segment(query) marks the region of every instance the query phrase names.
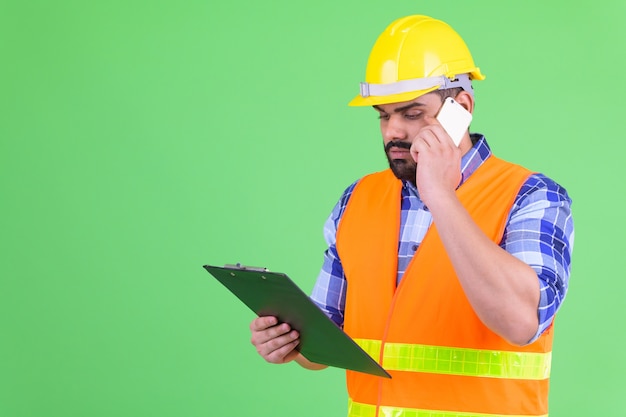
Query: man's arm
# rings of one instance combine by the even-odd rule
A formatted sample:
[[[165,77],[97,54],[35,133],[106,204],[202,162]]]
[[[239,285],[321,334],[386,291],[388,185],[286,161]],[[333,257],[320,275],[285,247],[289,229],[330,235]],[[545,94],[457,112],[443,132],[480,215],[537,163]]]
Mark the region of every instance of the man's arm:
[[[485,325],[513,344],[525,345],[536,335],[539,324],[537,311],[540,299],[540,288],[537,273],[527,264],[506,251],[486,237],[471,218],[456,196],[455,190],[460,181],[460,160],[464,150],[455,147],[441,126],[433,119],[430,124],[419,132],[413,143],[412,154],[417,162],[416,181],[421,197],[430,210],[444,245],[454,267],[460,282],[474,310]],[[470,146],[468,137],[465,146]]]
[[[507,252],[488,238],[476,225],[454,194],[450,195],[442,194],[434,202],[428,205],[431,211],[440,236],[454,267],[460,282],[474,310],[486,326],[513,344],[522,345],[527,344],[537,332],[538,324],[537,311],[540,293],[537,275],[531,267]]]
[[[531,342],[541,335],[551,324],[567,293],[571,268],[571,258],[574,242],[574,226],[571,209],[571,200],[565,189],[555,182],[541,174],[534,174],[529,177],[520,190],[508,220],[500,246],[508,252],[533,268],[537,275],[540,288],[540,299],[538,311],[539,327]]]

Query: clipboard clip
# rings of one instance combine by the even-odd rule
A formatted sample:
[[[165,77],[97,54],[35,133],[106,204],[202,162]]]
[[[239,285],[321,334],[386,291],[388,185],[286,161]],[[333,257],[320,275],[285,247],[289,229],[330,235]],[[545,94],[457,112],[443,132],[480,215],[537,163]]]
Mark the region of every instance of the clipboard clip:
[[[228,264],[224,265],[224,268],[238,270],[243,270],[261,272],[266,272],[270,271],[267,268],[263,267],[246,266],[239,263],[235,264]]]

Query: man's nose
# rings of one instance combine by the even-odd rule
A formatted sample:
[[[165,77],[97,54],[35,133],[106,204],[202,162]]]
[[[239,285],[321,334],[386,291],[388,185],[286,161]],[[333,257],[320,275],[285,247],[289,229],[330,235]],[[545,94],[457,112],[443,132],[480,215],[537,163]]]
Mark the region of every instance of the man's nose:
[[[407,139],[407,132],[403,125],[403,124],[399,117],[393,117],[398,115],[392,115],[389,119],[385,125],[383,132],[384,139],[388,141],[394,140],[394,141]]]

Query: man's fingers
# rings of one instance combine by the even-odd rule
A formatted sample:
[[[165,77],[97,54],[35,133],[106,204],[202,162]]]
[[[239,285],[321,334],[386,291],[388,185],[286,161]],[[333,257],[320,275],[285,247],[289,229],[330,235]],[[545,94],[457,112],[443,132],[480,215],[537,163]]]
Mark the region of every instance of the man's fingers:
[[[267,362],[276,363],[284,363],[292,359],[298,354],[294,350],[299,342],[299,333],[291,328],[287,323],[279,323],[276,317],[267,316],[257,318],[250,323],[251,334],[251,343],[256,347],[257,351]]]
[[[299,343],[298,333],[295,330],[285,335],[271,340],[261,345],[257,346],[257,351],[267,362],[274,363],[285,363]]]
[[[252,332],[252,336],[251,341],[255,346],[267,343],[267,342],[277,338],[290,332],[291,330],[290,326],[285,323],[281,323],[281,324],[266,328],[262,330]]]
[[[410,150],[410,152],[414,160],[417,162],[417,157],[419,153],[427,150],[435,144],[438,140],[436,135],[428,126],[421,129],[417,136],[413,140]]]
[[[262,316],[264,317],[259,317],[253,320],[250,325],[250,330],[253,332],[257,331],[261,331],[276,325],[278,322],[277,318],[272,316]]]
[[[276,337],[270,338],[261,343],[254,343],[258,353],[268,362],[273,363],[283,363],[287,361],[289,356],[299,343],[299,335],[297,331],[293,330]]]

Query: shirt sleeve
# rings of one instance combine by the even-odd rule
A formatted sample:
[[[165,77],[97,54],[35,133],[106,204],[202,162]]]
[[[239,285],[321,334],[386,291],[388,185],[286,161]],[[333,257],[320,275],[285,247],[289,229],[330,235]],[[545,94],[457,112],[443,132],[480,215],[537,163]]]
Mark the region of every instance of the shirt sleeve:
[[[318,307],[341,328],[343,327],[344,319],[345,298],[347,285],[343,269],[336,247],[336,236],[337,228],[354,187],[357,183],[354,183],[346,189],[338,202],[333,209],[324,226],[324,236],[327,244],[327,248],[324,254],[323,264],[311,294],[311,298]]]
[[[540,300],[538,308],[539,327],[536,334],[528,343],[535,341],[551,324],[555,315],[566,295],[570,276],[571,255],[574,241],[574,228],[571,210],[571,200],[564,188],[542,174],[533,174],[523,185],[509,216],[501,244],[502,248],[534,269],[538,276],[540,287]]]

